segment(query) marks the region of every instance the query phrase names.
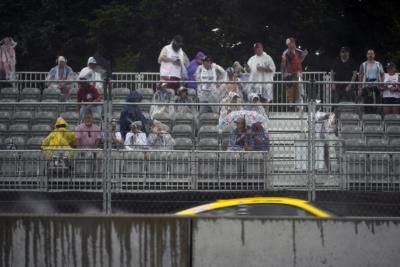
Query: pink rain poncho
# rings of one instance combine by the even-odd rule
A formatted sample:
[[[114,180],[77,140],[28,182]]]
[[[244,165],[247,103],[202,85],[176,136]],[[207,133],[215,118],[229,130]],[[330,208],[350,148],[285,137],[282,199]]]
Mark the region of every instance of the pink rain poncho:
[[[6,74],[6,79],[8,80],[12,80],[16,79],[15,74],[16,56],[14,47],[15,48],[17,44],[11,37],[7,37],[2,40],[1,39],[0,54],[0,69],[4,70]]]

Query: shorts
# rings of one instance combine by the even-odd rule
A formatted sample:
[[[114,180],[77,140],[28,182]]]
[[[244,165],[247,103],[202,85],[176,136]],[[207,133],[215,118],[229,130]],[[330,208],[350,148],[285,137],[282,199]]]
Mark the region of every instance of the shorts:
[[[286,94],[289,102],[293,102],[298,100],[299,98],[299,84],[297,83],[289,83],[291,84],[286,84]],[[287,76],[283,79],[286,81],[298,81],[298,76],[297,74],[293,74],[288,76]]]
[[[160,78],[161,84],[164,81],[174,81],[167,84],[167,88],[175,90],[174,91],[176,96],[177,94],[178,96],[178,89],[179,89],[181,85],[180,81],[182,80],[180,78],[171,76],[172,77],[165,76],[161,76]]]
[[[391,97],[384,97],[382,100],[383,104],[399,104],[399,100],[400,100],[399,98]]]

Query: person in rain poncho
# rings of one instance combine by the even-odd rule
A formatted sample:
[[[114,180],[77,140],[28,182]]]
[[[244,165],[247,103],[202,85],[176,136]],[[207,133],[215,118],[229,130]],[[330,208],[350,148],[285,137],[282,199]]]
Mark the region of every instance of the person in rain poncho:
[[[139,106],[131,104],[126,104],[123,108],[123,109],[120,115],[120,130],[122,137],[124,141],[127,134],[131,129],[131,126],[132,122],[138,121],[142,121],[141,131],[146,132],[145,127],[147,121],[145,117],[139,107]],[[136,91],[132,91],[128,97],[126,98],[126,102],[131,103],[137,103],[141,102],[143,97],[140,93]]]
[[[46,153],[48,158],[51,159],[53,155],[53,151],[51,150],[58,149],[71,149],[77,146],[77,141],[76,136],[74,131],[69,129],[66,121],[62,117],[58,117],[55,124],[55,129],[43,140],[42,145],[42,150]],[[72,152],[69,153],[71,157]]]
[[[241,88],[241,85],[238,83],[236,82],[240,82],[240,78],[238,78],[235,74],[234,68],[233,67],[229,67],[226,71],[227,75],[227,83],[223,85],[223,87],[225,90],[223,97],[227,97],[230,92],[232,92],[236,93],[242,98],[243,96]],[[235,82],[233,83],[229,83],[230,81]]]
[[[253,111],[255,111],[259,113],[265,117],[267,119],[268,117],[263,106],[259,105],[260,106],[248,106],[247,105],[246,110]],[[248,95],[249,103],[251,103],[255,104],[260,103],[260,97],[256,93],[252,93]]]
[[[204,60],[202,65],[197,69],[196,74],[196,81],[199,81],[198,88],[198,95],[200,103],[219,103],[223,96],[224,90],[220,90],[221,86],[219,84],[211,83],[202,83],[200,82],[224,81],[226,80],[226,73],[224,69],[220,66],[214,63],[211,57],[206,57]],[[200,113],[207,112],[209,108],[206,106],[200,106]],[[212,112],[219,112],[219,107],[217,106],[210,107]]]
[[[87,62],[87,66],[86,66],[80,71],[79,76],[83,75],[84,76],[85,76],[87,80],[102,80],[102,75],[97,70],[96,72],[97,66],[97,62],[95,58],[93,57],[89,57]],[[91,82],[91,85],[95,86],[98,90],[103,90],[103,83],[101,82]]]
[[[250,151],[252,148],[252,141],[250,138],[250,130],[246,125],[246,121],[244,117],[241,117],[236,119],[235,124],[236,122],[236,128],[235,128],[230,132],[228,146],[228,151],[244,151],[242,150]]]
[[[9,80],[16,80],[15,73],[16,57],[15,48],[17,44],[11,37],[7,37],[0,41],[1,46],[0,47],[0,70],[4,70],[6,74],[6,79]]]
[[[220,125],[226,115],[233,111],[238,111],[243,109],[242,106],[222,106],[220,113],[220,117],[219,119]],[[222,103],[240,103],[240,96],[235,92],[229,92],[228,96],[222,100]]]
[[[189,63],[189,59],[185,53],[182,49],[183,45],[183,37],[179,35],[176,35],[170,44],[163,47],[161,51],[159,56],[158,61],[160,65],[160,81],[175,81],[171,83],[167,83],[167,87],[174,90],[176,94],[180,86],[180,81],[188,79],[187,71],[186,67],[187,67]]]
[[[67,65],[67,61],[64,56],[59,56],[57,60],[57,65],[50,70],[47,76],[46,80],[54,81],[71,80],[73,79],[74,73],[71,67]],[[65,83],[50,83],[50,87],[60,88],[63,94],[68,95],[71,88],[71,84]]]
[[[141,131],[142,126],[143,126],[141,121],[136,121],[131,124],[131,130],[126,136],[124,144],[126,149],[130,150],[139,149],[146,149],[147,147],[147,138],[145,133]]]
[[[206,56],[205,55],[203,52],[199,51],[194,58],[187,67],[188,79],[188,81],[196,81],[196,79],[195,74],[198,68],[203,62]],[[196,91],[197,91],[197,84],[195,83],[188,83],[187,87]]]
[[[268,134],[266,130],[263,126],[261,122],[254,122],[250,128],[249,141],[249,142],[251,146],[251,150],[254,151],[269,151],[270,144]]]
[[[79,88],[77,94],[77,99],[78,103],[85,102],[93,102],[93,104],[78,104],[78,111],[80,115],[81,118],[88,112],[101,114],[102,108],[101,104],[95,104],[96,102],[100,102],[101,100],[101,96],[96,87],[86,81],[89,80],[87,73],[81,72],[79,75],[79,82],[78,84]]]
[[[194,102],[193,101],[188,95],[188,89],[184,87],[180,87],[178,91],[178,95],[175,100],[175,103],[178,103],[183,104],[188,103],[192,104]],[[195,106],[185,105],[184,105],[175,106],[175,114],[176,116],[177,114],[176,113],[190,113],[194,115],[196,113]]]
[[[175,97],[174,92],[170,89],[168,89],[168,87],[167,83],[162,83],[161,85],[154,95],[153,98],[152,102],[155,103],[170,103],[174,101]],[[153,119],[156,114],[164,113],[171,115],[172,118],[174,114],[174,106],[170,105],[152,105],[150,109],[150,118]]]
[[[120,148],[124,142],[122,136],[121,132],[117,130],[117,121],[116,119],[112,119],[111,126],[111,139],[113,148]]]
[[[276,68],[273,59],[268,54],[264,52],[262,43],[255,43],[254,46],[255,55],[250,58],[247,63],[246,69],[250,74],[248,81],[253,82],[258,82],[253,84],[248,84],[247,89],[248,87],[247,94],[255,93],[261,96],[267,100],[267,102],[271,102],[273,99],[273,84],[267,82],[273,81],[274,76]]]
[[[148,144],[151,149],[158,150],[173,150],[176,143],[172,136],[168,133],[166,125],[165,125],[160,122],[156,120],[154,120],[151,128],[151,132],[149,135],[148,140]]]

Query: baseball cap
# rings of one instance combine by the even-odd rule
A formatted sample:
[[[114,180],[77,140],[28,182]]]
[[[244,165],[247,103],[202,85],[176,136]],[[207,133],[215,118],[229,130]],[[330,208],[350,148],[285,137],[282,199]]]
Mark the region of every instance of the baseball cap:
[[[260,42],[256,42],[253,46],[254,49],[259,48],[263,48],[263,44]]]
[[[346,46],[342,46],[340,50],[342,52],[350,52],[350,48]]]
[[[286,39],[286,45],[289,45],[291,43],[295,43],[296,41],[297,40],[293,37],[290,37]]]
[[[94,57],[89,57],[87,64],[97,64],[97,63]]]

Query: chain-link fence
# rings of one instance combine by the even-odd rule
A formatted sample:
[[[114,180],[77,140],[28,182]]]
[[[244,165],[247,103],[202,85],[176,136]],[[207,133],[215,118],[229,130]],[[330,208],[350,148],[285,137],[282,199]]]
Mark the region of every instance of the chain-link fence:
[[[400,118],[398,114],[384,114],[384,104],[330,103],[331,83],[326,78],[302,81],[306,92],[303,103],[288,103],[286,98],[268,103],[200,103],[196,93],[188,95],[193,99],[187,103],[175,103],[173,99],[163,103],[156,101],[154,87],[157,82],[153,74],[147,74],[136,80],[138,74],[120,74],[121,79],[113,80],[100,91],[103,99],[95,104],[101,107],[101,112],[93,114],[93,123],[98,126],[100,137],[95,146],[89,148],[77,147],[67,150],[60,148],[53,150],[51,157],[42,150],[42,141],[53,131],[56,118],[61,115],[67,122],[72,133],[84,120],[79,108],[93,103],[82,103],[77,107],[77,86],[73,87],[66,97],[57,89],[27,90],[16,87],[1,89],[0,122],[0,188],[4,193],[6,203],[10,198],[10,192],[30,192],[58,194],[73,192],[95,197],[88,200],[105,212],[123,210],[123,203],[135,206],[137,211],[143,211],[143,206],[139,207],[138,203],[145,203],[157,211],[162,210],[153,203],[166,203],[163,211],[172,211],[174,207],[186,207],[190,204],[202,202],[226,192],[234,194],[277,194],[305,197],[312,201],[322,201],[332,209],[332,203],[352,197],[358,200],[376,193],[394,210],[398,209],[395,203],[400,183],[400,130]],[[251,151],[247,149],[229,150],[231,136],[236,124],[222,125],[220,112],[202,112],[202,107],[214,106],[218,109],[240,107],[245,109],[262,108],[268,118],[264,126],[269,147],[259,151]],[[146,121],[159,120],[174,141],[174,145],[155,148],[150,145],[138,147],[123,142],[116,145],[113,138],[117,129],[113,127],[113,118],[118,126],[121,114],[128,106],[135,106],[143,112]],[[125,101],[133,89],[142,94],[143,101],[132,103]],[[284,87],[284,81],[274,81],[274,88]],[[187,107],[194,113],[178,112],[180,107]],[[160,107],[173,113],[152,112]],[[326,97],[328,101],[316,102],[312,99]],[[140,200],[133,197],[128,194],[141,194]],[[152,129],[144,127],[148,138]],[[363,206],[374,205],[368,199]],[[162,201],[165,196],[172,202]],[[46,81],[31,80],[37,83]],[[91,131],[83,132],[89,136]],[[204,192],[213,192],[209,196]],[[189,199],[187,194],[194,194]]]

